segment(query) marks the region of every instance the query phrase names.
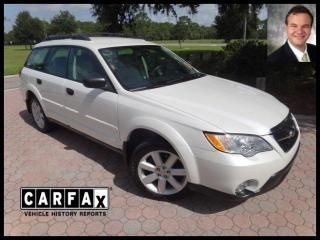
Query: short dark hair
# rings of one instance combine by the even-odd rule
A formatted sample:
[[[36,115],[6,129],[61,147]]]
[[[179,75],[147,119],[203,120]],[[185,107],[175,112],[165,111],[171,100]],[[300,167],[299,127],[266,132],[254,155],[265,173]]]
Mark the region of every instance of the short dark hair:
[[[286,16],[285,22],[286,26],[288,24],[288,20],[287,20],[289,15],[291,14],[304,13],[308,14],[310,16],[311,20],[311,27],[313,23],[313,16],[309,9],[304,6],[300,5],[297,5],[290,9]]]

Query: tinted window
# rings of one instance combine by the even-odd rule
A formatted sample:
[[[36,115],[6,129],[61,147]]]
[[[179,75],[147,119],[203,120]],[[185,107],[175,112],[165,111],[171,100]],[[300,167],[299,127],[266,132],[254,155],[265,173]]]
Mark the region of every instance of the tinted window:
[[[46,58],[48,51],[49,53],[49,48],[35,48],[37,49],[33,49],[32,52],[27,61],[26,66],[27,67],[37,70],[43,70],[44,64],[44,62]]]
[[[95,55],[89,50],[82,48],[72,48],[70,57],[68,73],[68,78],[79,82],[83,82],[84,79],[102,78],[105,77],[105,73],[100,63],[97,59]]]
[[[52,47],[47,61],[46,62],[45,70],[47,73],[61,77],[65,77],[67,68],[67,63],[69,51],[69,48],[67,47],[54,47],[53,49]]]

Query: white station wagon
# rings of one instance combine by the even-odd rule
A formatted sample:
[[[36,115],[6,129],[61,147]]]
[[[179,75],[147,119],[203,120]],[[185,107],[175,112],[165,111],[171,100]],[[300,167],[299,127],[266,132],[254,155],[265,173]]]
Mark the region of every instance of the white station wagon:
[[[255,88],[199,72],[187,62],[166,48],[144,40],[120,37],[82,35],[74,35],[54,36],[36,45],[33,49],[20,73],[22,93],[28,110],[32,115],[36,127],[42,132],[48,132],[54,122],[79,132],[115,150],[122,152],[129,167],[132,178],[136,185],[152,195],[161,198],[174,198],[183,194],[190,188],[201,190],[216,190],[241,198],[246,198],[271,189],[282,181],[290,169],[299,147],[300,133],[296,120],[287,107],[272,96]]]

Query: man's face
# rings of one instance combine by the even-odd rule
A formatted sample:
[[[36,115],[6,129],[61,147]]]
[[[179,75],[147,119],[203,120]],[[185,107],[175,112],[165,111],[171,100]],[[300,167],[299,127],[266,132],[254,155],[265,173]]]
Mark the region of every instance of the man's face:
[[[288,38],[291,44],[298,48],[303,48],[311,33],[311,19],[309,15],[305,13],[298,13],[296,14],[290,14],[287,19],[287,25],[286,27]]]

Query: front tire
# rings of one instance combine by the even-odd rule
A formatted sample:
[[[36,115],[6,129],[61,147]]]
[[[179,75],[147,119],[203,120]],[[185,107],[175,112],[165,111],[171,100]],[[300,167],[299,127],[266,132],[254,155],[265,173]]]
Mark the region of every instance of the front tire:
[[[185,167],[176,152],[169,146],[165,144],[155,143],[151,144],[145,142],[136,147],[132,155],[130,163],[130,172],[133,177],[136,186],[146,192],[151,196],[156,198],[173,199],[182,198],[188,190],[187,185],[187,171]]]
[[[38,130],[44,133],[48,132],[52,129],[52,125],[47,118],[38,100],[34,97],[32,97],[29,103],[30,104],[31,114],[36,127]]]

